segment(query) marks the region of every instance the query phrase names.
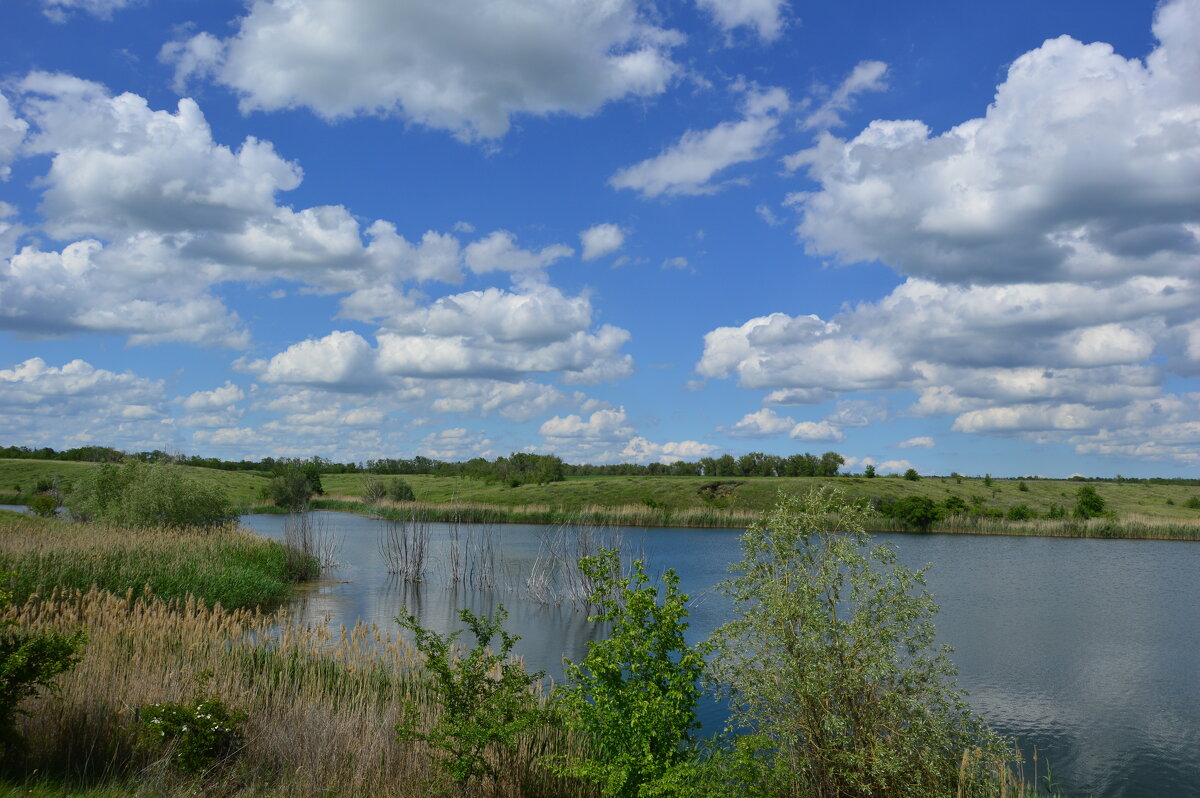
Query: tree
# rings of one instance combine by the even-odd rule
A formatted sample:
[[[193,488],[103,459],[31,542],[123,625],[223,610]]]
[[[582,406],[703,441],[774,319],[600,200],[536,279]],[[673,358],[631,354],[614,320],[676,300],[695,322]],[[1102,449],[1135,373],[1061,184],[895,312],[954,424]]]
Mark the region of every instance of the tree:
[[[765,796],[858,798],[868,796],[947,796],[976,794],[976,768],[1005,766],[1012,756],[1007,746],[970,713],[957,686],[947,649],[934,647],[936,603],[924,588],[924,571],[912,571],[897,564],[895,552],[887,545],[871,545],[863,527],[867,508],[847,500],[841,491],[826,487],[801,497],[783,496],[769,515],[742,535],[742,557],[720,589],[733,601],[735,618],[714,632],[718,652],[712,666],[715,679],[729,700],[733,724],[749,732],[737,745],[743,755],[736,761],[754,770],[746,778]],[[968,759],[962,753],[978,749],[981,756]]]
[[[867,464],[864,470],[864,476],[867,478],[876,478],[876,467],[872,464]]]
[[[1105,515],[1106,509],[1106,503],[1093,486],[1085,485],[1079,488],[1076,494],[1076,505],[1074,513],[1077,518],[1088,519]]]
[[[290,467],[281,470],[271,481],[265,489],[266,497],[276,505],[293,509],[302,508],[308,503],[315,491],[311,482],[301,468]]]
[[[596,782],[604,795],[626,797],[677,794],[678,767],[692,758],[692,731],[697,728],[696,709],[707,646],[688,646],[685,640],[688,595],[681,593],[674,569],[662,575],[665,594],[659,604],[657,589],[650,585],[641,560],[632,562],[632,575],[623,578],[617,549],[600,549],[598,555],[580,558],[579,568],[597,587],[592,599],[601,609],[590,621],[611,624],[612,630],[607,640],[589,642],[587,656],[580,663],[565,662],[568,683],[559,689],[556,700],[568,724],[585,735],[591,744],[589,756],[559,760],[553,765],[558,772]]]
[[[920,477],[919,473],[917,472],[915,468],[908,468],[903,475],[905,480],[912,481],[919,481]]]

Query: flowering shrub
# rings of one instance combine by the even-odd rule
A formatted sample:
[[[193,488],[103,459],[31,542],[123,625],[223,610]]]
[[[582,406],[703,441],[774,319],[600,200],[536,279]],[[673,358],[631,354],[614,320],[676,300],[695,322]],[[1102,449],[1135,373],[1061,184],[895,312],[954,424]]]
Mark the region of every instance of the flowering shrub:
[[[195,773],[208,769],[219,761],[236,755],[241,746],[242,738],[240,727],[246,716],[245,712],[232,710],[220,699],[215,697],[184,704],[166,702],[145,706],[139,711],[142,744],[149,748],[169,748],[172,764],[183,772]]]

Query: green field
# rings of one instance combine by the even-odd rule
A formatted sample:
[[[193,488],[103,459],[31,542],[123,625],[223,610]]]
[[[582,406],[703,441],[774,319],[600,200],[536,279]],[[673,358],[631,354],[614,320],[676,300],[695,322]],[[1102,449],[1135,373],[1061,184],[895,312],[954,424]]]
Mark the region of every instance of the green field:
[[[400,477],[410,484],[419,502],[449,512],[453,503],[487,513],[493,520],[557,522],[581,513],[590,513],[595,520],[648,525],[677,525],[744,526],[769,509],[780,491],[801,493],[825,484],[837,485],[854,498],[873,500],[919,495],[939,503],[954,495],[972,506],[1005,512],[1022,503],[1042,517],[1055,505],[1071,513],[1081,481],[1069,480],[993,478],[991,486],[975,477],[924,477],[915,482],[897,477],[844,476],[835,478],[624,476],[578,477],[545,485],[529,484],[514,487],[470,478],[411,475]],[[1189,500],[1200,500],[1200,486],[1141,483],[1090,482],[1115,515],[1116,527],[1110,522],[1100,536],[1200,538],[1200,509],[1187,507]],[[27,499],[38,480],[56,477],[67,486],[92,464],[73,462],[0,459],[0,504]],[[937,522],[933,530],[990,533],[1093,535],[1077,523],[1039,521],[1013,522],[991,518],[970,520],[957,517]],[[263,474],[185,467],[195,479],[217,484],[237,504],[251,510],[264,507],[258,496],[269,479]],[[363,492],[363,474],[326,474],[321,477],[328,499],[352,502],[329,507],[361,512],[374,510],[356,504]],[[721,495],[713,496],[702,489],[721,481]],[[900,529],[881,517],[879,529]]]

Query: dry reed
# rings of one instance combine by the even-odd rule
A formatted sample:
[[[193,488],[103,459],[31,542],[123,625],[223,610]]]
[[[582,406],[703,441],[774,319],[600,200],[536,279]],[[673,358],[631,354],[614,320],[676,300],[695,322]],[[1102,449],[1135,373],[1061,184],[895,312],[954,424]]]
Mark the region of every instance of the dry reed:
[[[211,608],[194,600],[167,602],[145,595],[115,595],[94,589],[85,593],[61,590],[8,609],[5,616],[26,629],[88,629],[89,641],[82,663],[59,679],[60,691],[30,699],[20,728],[31,742],[22,767],[25,772],[55,773],[76,784],[120,780],[138,784],[141,795],[174,794],[177,787],[163,765],[135,747],[138,707],[162,701],[185,701],[193,696],[198,674],[212,673],[202,690],[248,712],[245,746],[238,761],[205,777],[205,794],[424,796],[439,775],[426,751],[397,741],[394,729],[407,702],[418,708],[422,724],[432,724],[439,711],[423,683],[418,655],[403,642],[372,625],[359,624],[352,629],[293,625],[281,614]],[[492,790],[477,792],[499,796],[588,794],[530,765],[571,743],[561,732],[546,728],[522,742],[518,755]]]

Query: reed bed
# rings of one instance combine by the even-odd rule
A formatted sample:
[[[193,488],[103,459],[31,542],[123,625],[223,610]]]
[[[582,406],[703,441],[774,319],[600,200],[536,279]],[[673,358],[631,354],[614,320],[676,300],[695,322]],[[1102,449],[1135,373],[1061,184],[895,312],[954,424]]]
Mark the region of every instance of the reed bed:
[[[556,525],[569,524],[585,524],[597,526],[744,528],[758,519],[761,514],[756,511],[707,507],[676,509],[639,504],[612,506],[591,505],[576,509],[537,504],[510,506],[468,502],[435,503],[429,502],[410,502],[398,503],[387,501],[369,504],[352,497],[331,497],[310,502],[309,508],[349,512],[389,519],[402,520],[417,512],[428,521],[474,523],[518,523]]]
[[[94,589],[86,593],[64,589],[8,609],[4,616],[27,629],[88,630],[89,640],[82,662],[58,680],[60,690],[30,700],[20,728],[31,743],[15,774],[55,773],[65,782],[78,785],[131,784],[130,795],[196,794],[291,796],[330,795],[425,796],[440,776],[426,750],[397,741],[394,729],[410,703],[426,727],[435,721],[439,709],[425,686],[419,655],[399,639],[373,625],[359,624],[352,629],[294,625],[283,615],[208,606],[198,600],[168,601],[130,591],[121,596]],[[244,748],[235,760],[203,776],[200,783],[173,775],[151,753],[136,747],[138,708],[155,702],[192,700],[197,690],[247,712]],[[565,733],[550,726],[521,741],[520,749],[494,786],[460,794],[506,796],[547,795],[590,796],[582,787],[561,782],[535,766],[539,758],[574,745]],[[199,689],[195,677],[211,673]]]
[[[207,603],[220,603],[226,607],[276,606],[288,598],[292,583],[317,575],[320,565],[312,556],[297,556],[282,544],[257,537],[234,525],[203,529],[133,528],[97,523],[74,523],[29,517],[16,517],[0,521],[0,574],[7,574],[7,585],[16,600],[57,587],[86,590],[94,585],[118,594],[148,586],[154,594],[167,599],[194,596]]]
[[[934,522],[927,531],[946,534],[1033,536],[1052,537],[1200,541],[1200,519],[1171,519],[1130,513],[1118,519],[1095,518],[1086,520],[1073,518],[1055,519],[1035,519],[1016,521],[976,516],[956,515]],[[920,531],[897,519],[876,516],[868,522],[870,532],[907,532]]]

